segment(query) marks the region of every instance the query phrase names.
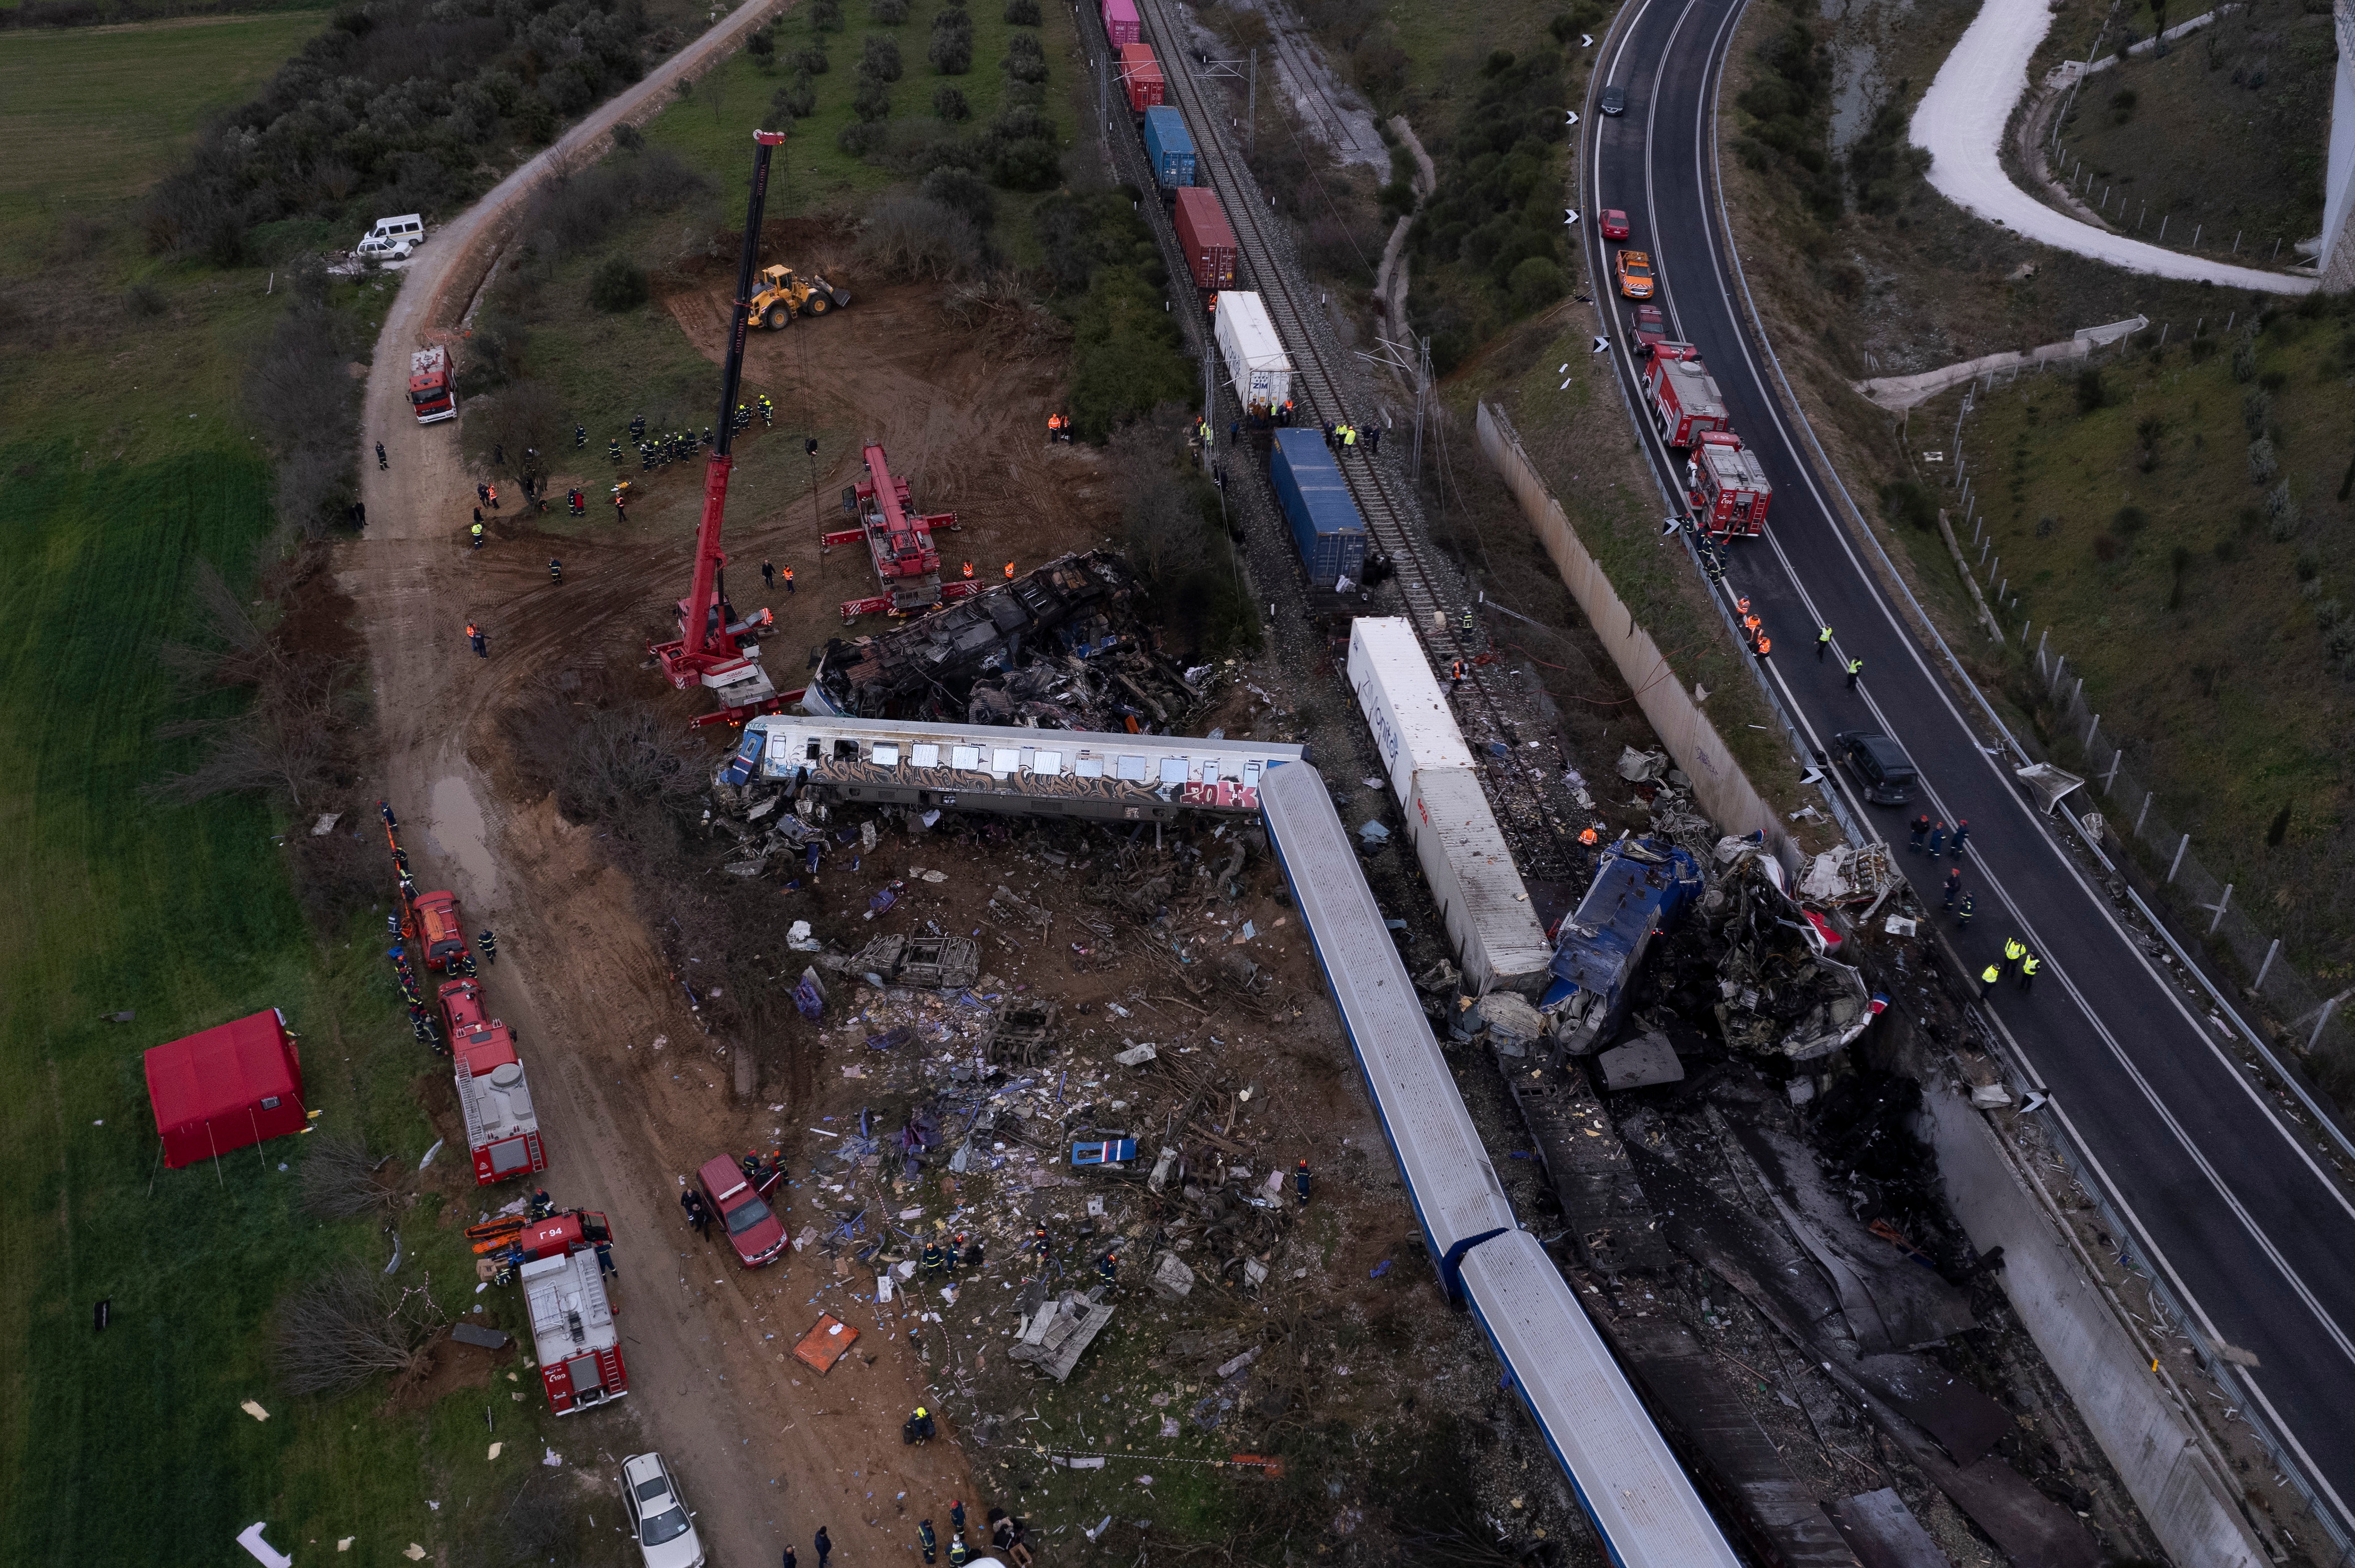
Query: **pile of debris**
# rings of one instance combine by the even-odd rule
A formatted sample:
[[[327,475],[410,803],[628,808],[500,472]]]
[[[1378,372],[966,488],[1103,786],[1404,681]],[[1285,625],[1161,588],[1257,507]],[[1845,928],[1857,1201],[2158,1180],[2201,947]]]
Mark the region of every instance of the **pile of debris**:
[[[1141,617],[1143,592],[1127,563],[1115,553],[1102,550],[1061,557],[1029,573],[886,632],[826,644],[810,692],[819,704],[842,716],[989,724],[1111,732],[1179,727],[1207,696],[1207,669],[1189,672],[1160,652]]]

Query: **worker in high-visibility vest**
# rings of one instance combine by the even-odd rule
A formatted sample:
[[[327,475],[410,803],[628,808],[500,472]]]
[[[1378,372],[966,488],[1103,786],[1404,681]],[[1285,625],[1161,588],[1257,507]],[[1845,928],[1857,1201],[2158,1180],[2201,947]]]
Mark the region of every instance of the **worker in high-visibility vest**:
[[[2017,988],[2023,992],[2030,991],[2033,981],[2041,967],[2041,961],[2033,953],[2024,954],[2020,961]]]
[[[790,596],[796,592],[794,570],[789,565],[783,569],[782,574],[786,592]]]
[[[975,578],[975,570],[974,565],[969,560],[963,563],[962,576],[964,580],[969,581]]]
[[[1016,576],[1016,563],[1009,560],[1004,566],[1004,575],[1006,580],[1011,581]]]

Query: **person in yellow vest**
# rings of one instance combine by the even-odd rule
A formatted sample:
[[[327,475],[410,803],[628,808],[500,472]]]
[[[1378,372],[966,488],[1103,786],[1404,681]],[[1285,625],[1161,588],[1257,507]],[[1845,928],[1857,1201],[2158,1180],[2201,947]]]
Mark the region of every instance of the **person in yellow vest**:
[[[2041,960],[2032,953],[2027,953],[2020,958],[2018,988],[2024,993],[2031,990],[2033,980],[2041,968]]]
[[[2001,978],[2001,965],[1990,962],[1983,970],[1980,976],[1981,984],[1980,997],[1985,998],[1996,987]]]

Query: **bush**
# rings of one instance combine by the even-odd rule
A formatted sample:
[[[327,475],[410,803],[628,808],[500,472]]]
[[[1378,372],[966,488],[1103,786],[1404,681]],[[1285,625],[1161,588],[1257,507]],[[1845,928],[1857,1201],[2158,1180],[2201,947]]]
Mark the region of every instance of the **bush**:
[[[813,0],[810,14],[810,21],[813,30],[817,32],[842,31],[845,24],[839,0]]]
[[[826,73],[830,67],[830,59],[822,37],[796,51],[792,61],[799,70],[812,77]]]
[[[2074,381],[2074,392],[2077,407],[2081,414],[2089,414],[2103,408],[2109,398],[2101,369],[2089,366],[2079,372]]]
[[[2235,380],[2245,383],[2255,378],[2254,347],[2253,339],[2243,337],[2235,347],[2232,362],[2232,370]]]
[[[1006,21],[1012,25],[1035,27],[1041,26],[1041,14],[1038,0],[1007,0],[1003,15]]]
[[[936,88],[932,96],[932,110],[936,118],[947,123],[958,123],[969,120],[972,116],[972,110],[965,97],[959,89],[944,84]]]
[[[772,108],[776,113],[796,119],[808,118],[815,113],[816,107],[816,90],[809,75],[804,72],[773,96]]]
[[[910,7],[907,0],[868,0],[869,18],[878,25],[895,26],[903,24],[908,17]]]
[[[2273,412],[2273,399],[2263,387],[2251,387],[2243,395],[2242,411],[2245,431],[2252,439],[2264,434]]]
[[[2118,534],[2130,536],[2141,530],[2149,521],[2147,513],[2140,507],[2130,504],[2118,508],[2112,520],[2112,527]]]
[[[2284,480],[2267,493],[2264,502],[2270,537],[2276,542],[2288,542],[2298,531],[2303,521],[2300,512],[2292,496],[2288,482]]]
[[[623,255],[615,254],[607,257],[595,270],[591,282],[590,301],[596,309],[609,313],[620,313],[634,309],[645,304],[649,296],[649,285],[646,272]]]
[[[161,290],[151,281],[143,279],[133,283],[126,293],[124,298],[125,308],[134,316],[152,317],[164,314],[168,307],[168,302]]]
[[[972,63],[973,47],[970,35],[953,31],[935,32],[928,49],[928,59],[937,74],[947,76],[964,75],[969,72]]]
[[[1529,257],[1517,264],[1508,277],[1508,287],[1516,309],[1525,314],[1533,312],[1559,299],[1567,290],[1567,283],[1561,268],[1552,261],[1540,257]]]
[[[1927,529],[1935,526],[1938,511],[1934,492],[1928,486],[1912,479],[1901,479],[1883,485],[1879,493],[1884,517],[1892,527],[1901,523],[1917,528]]]
[[[2272,484],[2278,475],[2278,462],[2272,441],[2261,437],[2250,444],[2246,456],[2252,484],[2261,486]]]
[[[890,111],[890,101],[889,92],[880,80],[862,73],[851,101],[851,108],[858,121],[864,124],[871,124],[887,118]]]
[[[840,127],[837,134],[837,146],[847,155],[863,157],[879,150],[888,140],[889,125],[883,121],[867,122],[856,120]]]
[[[360,1264],[351,1263],[298,1293],[281,1311],[277,1338],[277,1366],[282,1380],[290,1390],[300,1394],[346,1392],[383,1371],[418,1375],[430,1364],[430,1344],[446,1321],[427,1291],[405,1288]]]
[[[996,150],[989,164],[990,182],[1008,190],[1033,191],[1051,189],[1061,183],[1060,149],[1050,141],[1027,139],[1005,143]]]
[[[966,11],[950,6],[936,14],[932,24],[934,34],[952,33],[959,34],[970,39],[974,27],[971,16]]]
[[[988,186],[967,170],[952,167],[937,167],[925,176],[919,186],[922,196],[966,219],[976,231],[986,232],[995,225],[996,199]]]
[[[886,197],[874,208],[861,235],[861,261],[880,272],[909,281],[953,280],[971,276],[981,269],[986,252],[976,226],[966,215],[928,194]]]
[[[746,48],[747,53],[753,58],[757,68],[765,71],[773,67],[776,50],[773,37],[765,27],[755,31],[747,41]]]
[[[861,75],[884,83],[897,82],[903,74],[901,56],[896,40],[871,33],[863,39],[861,59],[858,69]]]

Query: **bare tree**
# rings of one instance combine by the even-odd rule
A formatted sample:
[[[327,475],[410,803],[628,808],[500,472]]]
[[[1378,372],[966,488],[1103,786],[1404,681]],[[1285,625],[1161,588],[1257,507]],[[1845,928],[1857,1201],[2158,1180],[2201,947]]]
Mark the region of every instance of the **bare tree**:
[[[208,753],[192,770],[169,774],[144,787],[152,795],[192,803],[222,794],[261,790],[280,795],[297,812],[307,808],[306,793],[315,793],[336,752],[336,732],[340,682],[332,677],[317,685],[290,679],[264,684],[243,712],[224,720],[192,720],[169,722],[155,732],[161,741],[204,734],[212,741]]]
[[[382,1177],[389,1157],[374,1157],[357,1138],[331,1132],[315,1138],[302,1166],[300,1185],[304,1205],[308,1211],[323,1219],[347,1219],[393,1206],[399,1199],[398,1188]]]
[[[526,478],[544,477],[560,443],[570,439],[570,425],[556,394],[545,383],[525,380],[513,383],[492,395],[477,399],[469,405],[464,426],[472,446],[471,457],[481,468],[493,469],[504,464]]]
[[[300,1291],[282,1310],[277,1337],[277,1366],[287,1387],[298,1393],[341,1393],[380,1373],[421,1372],[427,1361],[427,1347],[447,1320],[423,1286],[405,1288],[359,1264],[351,1263]]]
[[[1183,411],[1173,404],[1164,404],[1148,416],[1119,428],[1110,440],[1114,469],[1122,477],[1124,547],[1130,559],[1148,580],[1165,584],[1171,573],[1199,560],[1205,547],[1205,524],[1195,495],[1178,467],[1175,454]]]

